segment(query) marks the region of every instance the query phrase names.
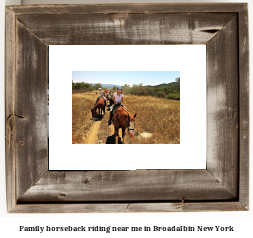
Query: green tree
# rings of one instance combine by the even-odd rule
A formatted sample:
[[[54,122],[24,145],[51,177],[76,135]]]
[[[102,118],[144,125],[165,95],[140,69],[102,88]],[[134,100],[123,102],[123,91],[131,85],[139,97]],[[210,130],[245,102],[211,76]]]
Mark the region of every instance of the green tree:
[[[117,86],[114,85],[112,89],[115,91],[117,91]]]
[[[99,89],[97,88],[102,88],[102,85],[99,83],[98,83],[94,85],[94,87],[97,91]]]
[[[180,82],[180,77],[178,77],[174,80],[177,82]]]
[[[122,86],[124,94],[129,94],[131,89],[130,90],[130,85],[124,84],[126,85]]]

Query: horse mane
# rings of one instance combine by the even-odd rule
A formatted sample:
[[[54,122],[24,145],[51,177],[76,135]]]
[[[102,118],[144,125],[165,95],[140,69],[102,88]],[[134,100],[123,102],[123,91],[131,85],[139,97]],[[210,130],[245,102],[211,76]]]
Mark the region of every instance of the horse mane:
[[[128,122],[128,119],[130,123],[130,117],[133,115],[123,107],[119,107],[115,113],[115,114],[119,113],[121,109],[125,112],[125,115],[127,119]],[[117,118],[117,115],[116,116]]]
[[[129,116],[130,114],[124,107],[120,106],[115,113],[119,112],[117,111],[121,109],[123,109]]]

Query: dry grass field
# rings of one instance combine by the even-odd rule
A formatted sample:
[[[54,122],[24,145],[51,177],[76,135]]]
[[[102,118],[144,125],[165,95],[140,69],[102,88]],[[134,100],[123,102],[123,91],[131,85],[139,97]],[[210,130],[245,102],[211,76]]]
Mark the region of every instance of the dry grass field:
[[[124,98],[124,104],[132,114],[137,113],[136,119],[135,130],[136,135],[132,140],[127,133],[125,140],[126,144],[180,144],[180,101],[156,98],[149,96],[138,96],[126,95]],[[105,117],[100,121],[91,120],[91,114],[90,110],[93,106],[97,97],[96,93],[93,92],[89,93],[73,94],[72,101],[72,143],[74,144],[89,143],[104,144],[109,136],[113,135],[114,131],[113,126],[108,126],[107,122],[109,118],[109,113],[107,110]],[[121,128],[120,133],[121,135]]]
[[[72,144],[85,144],[87,140],[87,133],[90,129],[93,123],[91,119],[91,108],[94,106],[96,95],[94,92],[89,92],[85,93],[78,93],[72,94]]]

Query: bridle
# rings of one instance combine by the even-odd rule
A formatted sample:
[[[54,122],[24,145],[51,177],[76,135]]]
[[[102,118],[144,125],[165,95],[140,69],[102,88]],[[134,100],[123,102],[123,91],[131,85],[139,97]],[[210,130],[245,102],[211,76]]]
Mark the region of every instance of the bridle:
[[[128,128],[128,132],[130,130],[134,131],[135,126],[135,122],[131,122],[130,119],[130,115],[129,117],[129,121],[128,126],[129,124]],[[128,113],[128,115],[129,115],[129,114]]]

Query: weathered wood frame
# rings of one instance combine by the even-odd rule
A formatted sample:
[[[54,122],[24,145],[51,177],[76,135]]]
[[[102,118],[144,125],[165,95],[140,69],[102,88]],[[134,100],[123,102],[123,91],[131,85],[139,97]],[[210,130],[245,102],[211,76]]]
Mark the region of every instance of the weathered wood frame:
[[[247,211],[249,202],[249,184],[249,61],[248,24],[248,13],[247,4],[221,3],[210,4],[154,4],[98,5],[62,5],[18,6],[6,7],[6,149],[7,210],[14,213],[75,212],[156,212],[179,211]],[[207,44],[207,170],[148,170],[126,171],[48,171],[47,100],[48,74],[48,49],[50,44],[198,44]]]

